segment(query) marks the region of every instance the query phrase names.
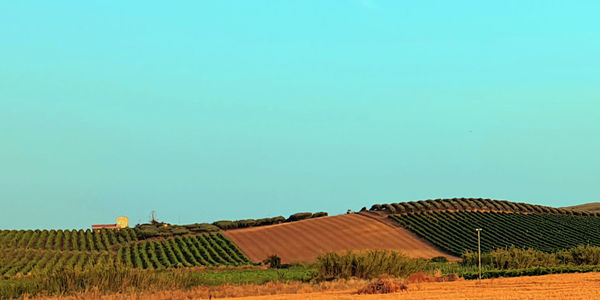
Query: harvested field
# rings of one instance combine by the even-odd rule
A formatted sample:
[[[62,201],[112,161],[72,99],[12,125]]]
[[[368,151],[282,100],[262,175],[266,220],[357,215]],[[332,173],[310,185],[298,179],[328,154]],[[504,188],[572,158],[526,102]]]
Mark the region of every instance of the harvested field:
[[[253,261],[258,262],[270,255],[276,254],[281,258],[283,263],[296,262],[313,262],[319,254],[330,251],[351,250],[384,249],[399,250],[411,256],[429,258],[437,256],[446,256],[453,260],[457,258],[449,256],[405,229],[387,224],[374,218],[368,217],[358,214],[350,214],[330,217],[325,217],[275,225],[225,231],[224,234],[230,239]]]
[[[354,291],[334,292],[336,291],[304,294],[266,296],[235,298],[227,298],[225,299],[254,300],[321,300],[330,299],[334,300],[371,299],[429,299],[433,300],[458,299],[487,299],[491,300],[502,299],[538,299],[542,300],[551,299],[600,299],[600,273],[586,273],[582,274],[563,274],[528,277],[504,278],[482,280],[481,284],[477,280],[469,281],[461,281],[449,282],[409,284],[407,290],[391,294],[357,295]]]
[[[208,299],[211,294],[214,299],[247,300],[319,300],[330,299],[334,300],[393,299],[429,299],[433,300],[458,299],[538,299],[542,300],[553,299],[600,299],[600,273],[585,273],[581,274],[561,274],[540,276],[491,279],[482,280],[480,284],[477,280],[468,281],[409,283],[406,291],[389,294],[357,295],[358,286],[364,286],[368,283],[364,281],[333,282],[316,285],[305,283],[295,283],[285,284],[270,283],[265,285],[233,286],[214,287],[210,289],[205,287],[186,290],[148,292],[129,294],[103,295],[94,292],[72,296],[43,297],[29,298],[33,299],[78,300],[87,299],[110,300],[142,300],[161,300]],[[250,294],[261,294],[266,296],[239,297]],[[223,298],[223,295],[236,296],[233,298]]]

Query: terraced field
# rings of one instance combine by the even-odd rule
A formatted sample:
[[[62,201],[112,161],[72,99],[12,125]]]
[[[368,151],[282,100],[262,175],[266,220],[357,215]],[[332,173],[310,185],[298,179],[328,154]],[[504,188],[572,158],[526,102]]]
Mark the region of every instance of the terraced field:
[[[378,220],[358,214],[351,214],[307,220],[290,223],[225,231],[224,235],[234,242],[252,261],[260,261],[273,254],[278,255],[284,263],[295,262],[307,262],[314,261],[319,254],[330,251],[378,249],[390,249],[403,251],[412,256],[428,258],[439,256],[446,256],[455,259],[439,250],[410,232],[402,228],[392,226]]]

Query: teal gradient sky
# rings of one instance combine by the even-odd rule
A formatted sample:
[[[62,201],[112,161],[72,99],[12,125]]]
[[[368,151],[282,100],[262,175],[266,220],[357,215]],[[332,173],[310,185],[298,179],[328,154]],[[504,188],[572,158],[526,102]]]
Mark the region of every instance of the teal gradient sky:
[[[326,211],[335,214],[373,204],[443,197],[485,197],[559,206],[597,201],[600,170],[600,32],[599,1],[249,1],[0,1],[0,228],[85,228],[94,223],[111,223],[117,215],[128,215],[133,223],[146,220],[153,209],[163,221],[187,223],[284,215],[300,211]]]

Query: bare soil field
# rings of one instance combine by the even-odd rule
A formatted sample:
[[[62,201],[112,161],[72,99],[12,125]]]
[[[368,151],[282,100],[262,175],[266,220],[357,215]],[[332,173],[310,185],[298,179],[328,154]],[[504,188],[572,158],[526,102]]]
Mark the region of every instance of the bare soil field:
[[[346,250],[388,249],[402,251],[413,257],[431,258],[437,256],[445,256],[453,260],[458,259],[450,256],[405,229],[387,224],[375,218],[356,214],[343,215],[305,220],[289,223],[225,231],[224,234],[230,239],[252,260],[258,262],[273,254],[279,256],[283,263],[298,262],[313,262],[316,257],[324,252]]]

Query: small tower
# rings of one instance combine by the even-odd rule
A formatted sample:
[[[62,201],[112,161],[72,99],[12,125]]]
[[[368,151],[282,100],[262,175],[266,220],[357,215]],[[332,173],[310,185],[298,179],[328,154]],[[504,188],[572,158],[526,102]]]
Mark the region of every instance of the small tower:
[[[124,216],[121,216],[116,219],[116,227],[121,229],[130,227],[129,226],[129,223],[128,218]]]

